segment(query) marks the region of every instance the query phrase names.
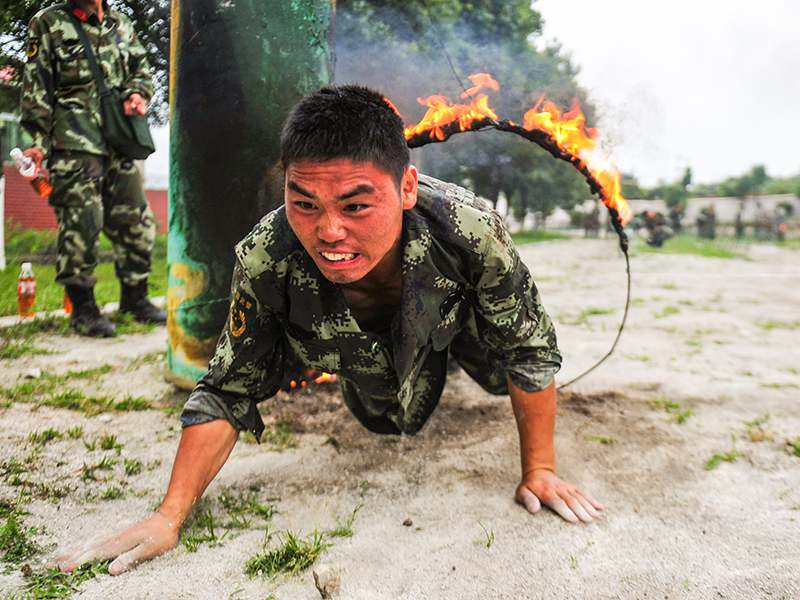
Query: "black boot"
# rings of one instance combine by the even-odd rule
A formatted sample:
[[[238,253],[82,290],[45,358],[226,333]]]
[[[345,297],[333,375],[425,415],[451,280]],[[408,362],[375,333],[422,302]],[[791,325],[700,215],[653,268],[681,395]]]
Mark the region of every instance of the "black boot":
[[[130,286],[125,284],[121,284],[121,294],[119,308],[120,313],[130,313],[137,322],[147,324],[166,324],[166,313],[158,308],[149,301],[148,294],[147,280],[143,280],[133,286]]]
[[[112,337],[116,331],[116,327],[100,311],[95,301],[93,288],[74,285],[66,285],[65,289],[72,305],[72,310],[70,322],[70,327],[82,335],[90,337]]]

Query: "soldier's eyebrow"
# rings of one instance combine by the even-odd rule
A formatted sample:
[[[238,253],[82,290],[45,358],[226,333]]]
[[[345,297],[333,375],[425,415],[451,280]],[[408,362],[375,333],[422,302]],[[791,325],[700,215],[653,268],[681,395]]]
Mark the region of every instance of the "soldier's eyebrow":
[[[310,192],[301,187],[300,185],[295,182],[290,180],[287,185],[289,189],[305,197],[310,198],[316,197]]]
[[[341,201],[348,200],[356,196],[363,194],[369,194],[375,191],[375,187],[369,184],[360,184],[354,188],[350,191],[344,194],[337,198],[337,201]]]
[[[363,183],[358,185],[349,191],[336,198],[337,202],[345,201],[362,194],[369,194],[375,192],[375,187],[369,184]],[[287,187],[291,190],[309,199],[315,199],[316,197],[313,193],[305,189],[293,180],[291,180],[287,183]]]

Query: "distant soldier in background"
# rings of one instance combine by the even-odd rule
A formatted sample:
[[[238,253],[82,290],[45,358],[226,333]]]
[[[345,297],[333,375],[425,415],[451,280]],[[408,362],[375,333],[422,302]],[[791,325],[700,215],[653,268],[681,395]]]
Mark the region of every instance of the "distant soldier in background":
[[[736,239],[742,239],[745,234],[745,224],[744,219],[745,203],[741,202],[737,213],[734,221],[735,235]]]
[[[647,242],[650,246],[658,248],[662,247],[664,242],[672,236],[673,232],[667,225],[667,221],[663,214],[655,211],[648,211],[644,213],[644,225],[648,232],[648,237]]]
[[[53,188],[48,200],[58,221],[57,262],[56,282],[63,285],[73,306],[70,326],[81,334],[93,337],[114,336],[115,326],[99,311],[94,294],[99,237],[102,230],[114,245],[115,272],[121,284],[120,311],[131,314],[140,323],[166,323],[166,314],[148,301],[147,280],[150,273],[155,236],[155,218],[143,190],[140,172],[131,160],[115,152],[106,142],[99,112],[99,95],[96,83],[73,17],[78,19],[92,47],[108,88],[120,89],[127,116],[145,115],[154,88],[144,49],[137,39],[130,19],[101,0],[70,0],[38,12],[30,22],[21,100],[21,124],[33,139],[33,145],[24,154],[34,159],[38,168],[47,159]]]
[[[698,231],[698,237],[711,240],[715,239],[716,233],[716,218],[714,205],[713,203],[707,207],[702,208],[697,218],[696,223]]]
[[[787,230],[787,226],[785,222],[786,210],[779,203],[774,210],[774,228],[777,239],[777,241],[781,242],[785,241],[785,235]]]
[[[672,231],[677,235],[682,232],[682,226],[681,222],[684,216],[684,207],[682,203],[678,202],[670,207],[669,212],[669,218]]]
[[[599,233],[599,209],[597,200],[595,200],[593,208],[590,212],[584,215],[583,221],[583,225],[585,232],[585,237],[597,238]]]
[[[765,241],[771,238],[772,234],[772,223],[762,205],[760,201],[756,201],[756,207],[754,229],[754,234],[757,240]]]

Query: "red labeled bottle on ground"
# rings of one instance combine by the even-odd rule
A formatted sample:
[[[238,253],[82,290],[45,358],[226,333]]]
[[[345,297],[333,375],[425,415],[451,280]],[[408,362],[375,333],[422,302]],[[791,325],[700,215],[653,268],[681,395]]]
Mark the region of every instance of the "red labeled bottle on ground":
[[[36,285],[31,263],[27,262],[22,264],[22,268],[18,282],[18,313],[20,318],[30,317],[34,317],[34,307],[36,292]]]
[[[49,174],[47,170],[37,168],[33,159],[24,155],[19,148],[13,148],[10,153],[11,158],[15,161],[15,165],[23,177],[28,180],[37,193],[42,197],[48,196],[54,188],[50,182]]]

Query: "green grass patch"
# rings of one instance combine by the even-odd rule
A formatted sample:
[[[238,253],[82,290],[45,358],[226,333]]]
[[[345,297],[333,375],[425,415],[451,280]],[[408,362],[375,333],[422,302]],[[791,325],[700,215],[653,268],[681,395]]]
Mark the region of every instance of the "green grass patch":
[[[6,230],[5,246],[7,255],[10,259],[6,269],[0,272],[0,316],[16,315],[18,311],[16,294],[20,265],[13,257],[22,254],[29,255],[55,248],[54,236],[50,242],[50,232],[23,231],[18,227]],[[55,283],[55,266],[41,263],[34,258],[33,267],[37,285],[37,291],[34,310],[39,313],[63,308],[64,291],[61,285]],[[153,255],[152,272],[148,280],[150,296],[165,296],[168,286],[167,249],[167,235],[157,235]],[[119,286],[112,263],[101,263],[95,270],[98,282],[94,289],[97,302],[101,307],[110,302],[118,302],[120,293]],[[101,250],[111,250],[111,245],[101,235]]]
[[[660,313],[652,312],[653,316],[657,319],[664,318],[668,316],[680,313],[680,308],[673,306],[668,306]]]
[[[800,436],[793,442],[787,439],[787,445],[786,447],[788,452],[794,456],[800,458]]]
[[[166,353],[162,351],[152,352],[142,356],[135,357],[129,364],[126,369],[128,371],[134,370],[144,365],[151,365],[156,363],[165,361],[166,357]]]
[[[5,253],[7,257],[23,255],[42,254],[55,254],[57,243],[57,232],[54,230],[46,230],[24,229],[19,223],[13,223],[11,219],[7,219],[4,224]]]
[[[123,458],[125,474],[128,476],[133,476],[137,475],[143,471],[144,467],[144,463],[137,459],[133,459]]]
[[[611,314],[615,312],[614,308],[607,309],[603,309],[595,307],[590,307],[581,311],[575,319],[568,319],[564,317],[559,317],[559,322],[568,325],[579,325],[583,324],[590,326],[588,316]]]
[[[565,239],[573,239],[571,236],[560,233],[541,230],[530,230],[526,231],[520,231],[510,235],[516,245]]]
[[[76,426],[66,431],[67,436],[71,439],[80,439],[83,434],[83,430],[81,426]]]
[[[105,365],[97,368],[80,371],[69,371],[65,374],[59,375],[45,372],[38,378],[25,380],[15,386],[7,387],[0,387],[0,397],[12,401],[81,412],[91,416],[106,412],[125,412],[146,410],[152,408],[151,404],[142,397],[135,398],[128,396],[117,402],[110,396],[90,397],[79,389],[67,386],[71,381],[82,379],[94,379],[115,369],[109,365]]]
[[[634,254],[658,253],[667,254],[682,254],[697,255],[707,257],[729,259],[745,255],[747,244],[733,238],[719,236],[714,240],[701,239],[693,235],[683,234],[667,239],[661,248],[652,247],[642,241],[637,240],[634,246],[635,250]]]
[[[137,412],[151,409],[152,407],[151,403],[146,400],[142,396],[136,397],[127,396],[115,404],[115,410],[122,412]]]
[[[774,435],[772,431],[769,428],[768,424],[771,417],[770,413],[766,413],[750,421],[742,421],[747,428],[747,433],[751,440],[756,443],[773,439]]]
[[[262,436],[262,441],[271,445],[275,450],[280,451],[291,448],[297,448],[299,443],[297,439],[293,434],[291,430],[292,421],[290,415],[282,415],[276,422],[273,430],[265,430]]]
[[[596,436],[585,436],[586,441],[597,441],[605,445],[611,445],[616,444],[619,442],[612,437]]]
[[[34,444],[39,446],[40,448],[45,446],[50,441],[58,439],[63,439],[63,435],[57,430],[53,428],[41,431],[34,431],[29,434],[29,441]]]
[[[102,494],[101,499],[106,500],[115,500],[123,498],[125,495],[125,490],[119,487],[111,486]]]
[[[8,563],[19,563],[34,555],[40,551],[40,547],[30,538],[38,533],[37,528],[27,526],[22,522],[20,512],[15,510],[5,518],[5,523],[0,529],[0,550],[3,556],[2,561]]]
[[[40,334],[65,335],[71,335],[68,325],[68,320],[62,317],[49,317],[40,319],[29,319],[5,328],[0,328],[0,358],[11,359],[33,354],[47,354],[49,351],[36,346],[35,341]]]
[[[219,526],[210,509],[199,505],[184,525],[182,531],[182,539],[184,546],[188,552],[196,552],[202,544],[208,544],[211,548],[222,545],[229,532],[227,529],[218,534]]]
[[[483,532],[483,537],[475,540],[475,544],[484,545],[489,549],[495,541],[495,535],[493,530],[488,530],[476,517],[475,520],[481,528]]]
[[[657,408],[666,412],[670,415],[670,420],[678,424],[682,424],[688,420],[691,416],[694,416],[694,405],[690,405],[688,408],[684,409],[679,402],[672,401],[663,397],[652,400],[651,403]]]
[[[117,442],[117,438],[116,435],[109,434],[105,434],[98,439],[98,443],[101,450],[114,450],[118,456],[121,452],[121,451],[124,446],[122,443]]]
[[[208,498],[201,499],[192,514],[183,525],[181,533],[181,538],[185,548],[190,552],[196,552],[201,545],[206,544],[212,547],[222,545],[225,539],[231,538],[231,530],[250,529],[253,517],[258,517],[267,522],[275,513],[277,508],[272,504],[263,504],[257,501],[257,494],[253,491],[235,495],[225,491],[217,498],[217,502],[225,513],[219,517],[214,515],[214,502]],[[221,519],[226,517],[228,521],[222,525]],[[278,499],[267,499],[271,502]]]
[[[800,321],[795,321],[790,323],[770,320],[771,321],[757,321],[756,325],[766,331],[770,331],[775,329],[779,329],[794,330],[800,328]]]
[[[257,495],[255,492],[241,493],[235,496],[225,491],[217,498],[231,520],[224,526],[229,529],[244,529],[249,528],[253,517],[257,516],[267,521],[275,514],[276,510],[275,506],[271,504],[262,504],[257,501]]]
[[[362,508],[363,504],[358,504],[355,508],[352,513],[342,520],[337,515],[332,514],[333,519],[337,522],[337,527],[327,532],[327,536],[330,538],[349,538],[354,535],[353,524],[354,524],[356,515],[360,508]]]
[[[94,578],[98,575],[108,574],[108,566],[111,561],[95,561],[78,566],[72,573],[63,573],[56,569],[45,569],[27,570],[25,574],[26,582],[24,586],[25,598],[35,600],[44,599],[67,598],[79,590],[79,586],[86,581]],[[9,600],[16,596],[8,596]]]
[[[732,442],[732,447],[729,452],[722,454],[716,454],[706,462],[705,467],[706,470],[712,470],[722,462],[728,462],[733,463],[739,458],[745,456],[736,450],[735,443],[735,436],[731,434]]]
[[[108,374],[114,370],[114,366],[107,364],[98,367],[77,371],[69,370],[62,376],[64,380],[79,379],[92,379],[102,375]]]
[[[257,576],[268,577],[274,577],[280,574],[292,576],[314,564],[324,550],[333,545],[324,541],[323,536],[316,530],[307,537],[302,537],[298,534],[290,531],[278,533],[275,537],[277,542],[272,545],[272,536],[267,528],[264,542],[262,546],[263,552],[255,554],[248,559],[245,566],[245,573],[252,578]]]

